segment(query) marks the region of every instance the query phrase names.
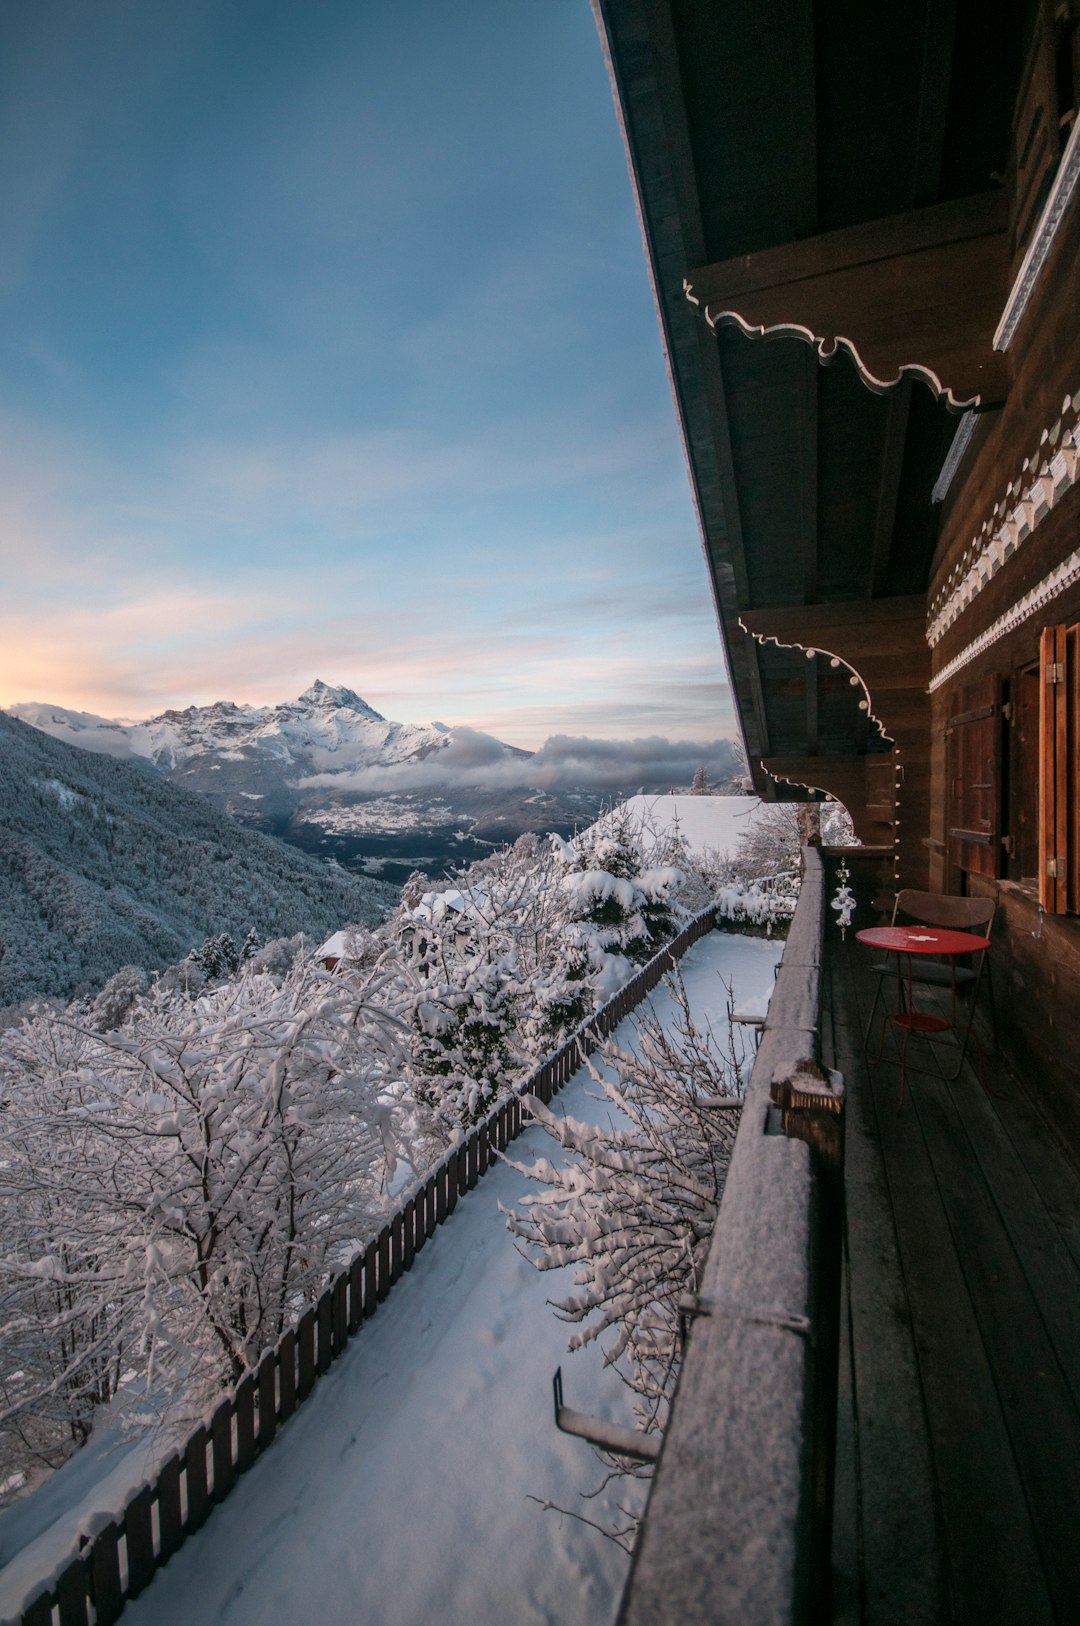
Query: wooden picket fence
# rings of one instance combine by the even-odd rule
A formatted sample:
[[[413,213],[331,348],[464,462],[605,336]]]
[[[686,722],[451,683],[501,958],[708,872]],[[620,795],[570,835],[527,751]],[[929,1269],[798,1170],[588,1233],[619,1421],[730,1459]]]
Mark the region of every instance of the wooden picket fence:
[[[34,1593],[12,1626],[112,1626],[129,1598],[137,1596],[267,1446],[413,1261],[429,1239],[502,1151],[529,1124],[521,1102],[529,1094],[547,1103],[626,1016],[652,991],[687,949],[716,925],[714,906],[695,917],[615,995],[478,1124],[424,1178],[408,1189],[380,1231],[329,1284],[319,1299],[219,1404],[212,1414],[160,1468],[155,1480],[131,1495],[120,1517],[100,1519],[77,1553]]]

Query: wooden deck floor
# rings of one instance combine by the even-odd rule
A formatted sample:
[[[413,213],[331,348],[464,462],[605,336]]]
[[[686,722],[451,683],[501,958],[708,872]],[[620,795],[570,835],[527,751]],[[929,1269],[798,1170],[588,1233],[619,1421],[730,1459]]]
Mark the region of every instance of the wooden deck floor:
[[[970,1064],[954,1084],[910,1076],[905,1111],[897,1114],[898,1072],[893,1065],[866,1065],[861,1038],[873,989],[866,950],[850,939],[831,945],[826,962],[825,1057],[848,1082],[845,1170],[847,1212],[834,1553],[834,1617],[837,1622],[918,1623],[958,1621],[1000,1626],[1080,1621],[1080,1173],[1037,1108],[1038,1078],[1016,1078],[991,1058],[987,1094]]]

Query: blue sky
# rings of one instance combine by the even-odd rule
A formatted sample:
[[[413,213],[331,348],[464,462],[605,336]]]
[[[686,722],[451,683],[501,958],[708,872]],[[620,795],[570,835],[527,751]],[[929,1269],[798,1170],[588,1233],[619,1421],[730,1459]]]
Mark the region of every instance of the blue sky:
[[[315,677],[352,686],[389,717],[468,723],[529,747],[553,733],[710,739],[732,732],[730,704],[614,110],[588,0],[182,0],[37,0],[3,8],[0,32],[0,528],[5,587],[0,615],[0,704],[37,699],[125,717],[224,697],[262,703],[295,695]]]

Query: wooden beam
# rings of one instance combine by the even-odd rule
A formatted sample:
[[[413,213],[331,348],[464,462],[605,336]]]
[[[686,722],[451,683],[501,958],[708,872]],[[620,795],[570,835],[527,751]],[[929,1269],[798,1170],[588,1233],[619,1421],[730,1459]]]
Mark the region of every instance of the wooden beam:
[[[804,756],[769,757],[761,764],[773,780],[827,793],[843,804],[851,816],[857,838],[867,844],[893,844],[893,805],[891,799],[882,802],[880,764],[886,764],[885,782],[891,785],[892,755],[876,756],[824,756],[811,753]]]
[[[817,602],[819,585],[818,488],[818,368],[813,352],[807,349],[802,352],[803,370],[797,414],[799,525],[803,562],[803,594],[806,604]]]
[[[891,553],[909,418],[912,386],[910,378],[904,377],[889,399],[872,549],[869,590],[871,597],[880,597],[885,590]]]
[[[867,386],[879,392],[892,388],[906,370],[921,378],[952,406],[993,404],[1004,399],[1007,377],[1004,358],[993,350],[993,338],[1007,290],[1008,245],[1006,199],[1002,192],[989,192],[788,243],[691,271],[685,281],[686,295],[713,326],[728,322],[755,336],[773,332],[805,338],[827,363],[842,344],[852,355]]]
[[[818,664],[816,658],[806,662],[806,733],[808,754],[816,756],[819,748]]]
[[[933,204],[939,196],[956,27],[956,0],[926,0],[918,118],[913,154],[912,203],[914,207]]]

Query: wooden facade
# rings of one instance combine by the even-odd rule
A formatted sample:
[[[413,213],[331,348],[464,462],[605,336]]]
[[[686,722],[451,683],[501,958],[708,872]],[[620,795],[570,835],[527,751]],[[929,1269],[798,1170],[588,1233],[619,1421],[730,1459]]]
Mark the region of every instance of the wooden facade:
[[[993,963],[1002,1032],[1016,1056],[1037,1058],[1059,1126],[1080,1146],[1080,151],[1080,9],[1074,0],[916,0],[902,7],[855,7],[817,0],[595,0],[629,152],[701,532],[755,787],[767,797],[832,793],[848,806],[861,839],[893,850],[893,884],[997,897]]]

